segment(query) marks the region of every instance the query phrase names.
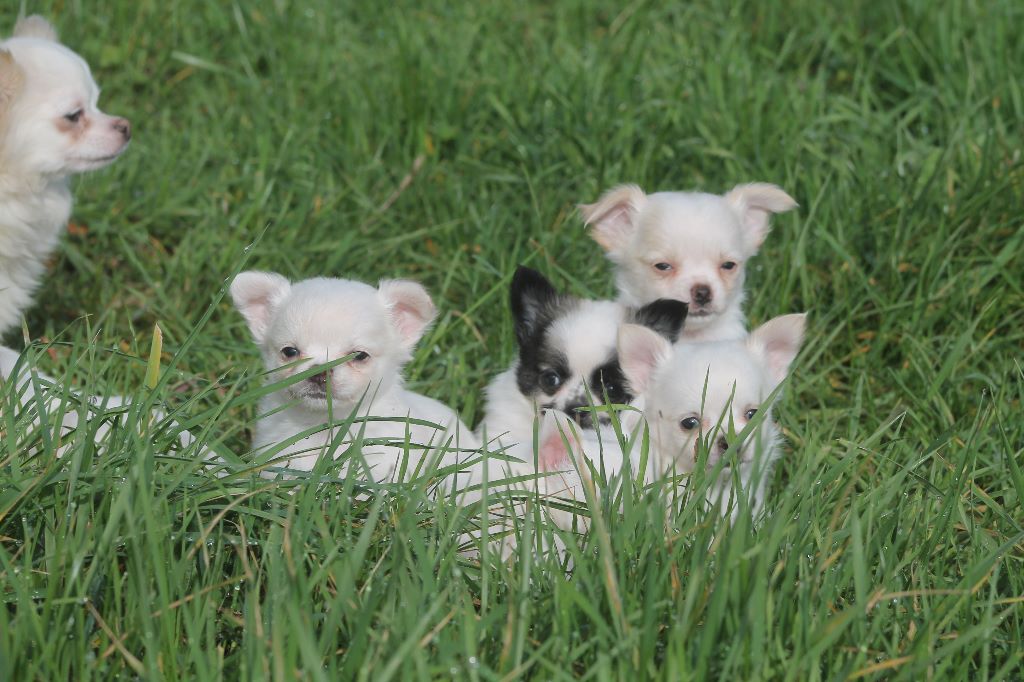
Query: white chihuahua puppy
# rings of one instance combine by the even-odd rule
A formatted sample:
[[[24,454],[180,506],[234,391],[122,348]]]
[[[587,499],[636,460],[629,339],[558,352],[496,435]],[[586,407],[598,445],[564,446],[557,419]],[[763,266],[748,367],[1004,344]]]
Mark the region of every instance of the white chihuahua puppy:
[[[516,270],[510,286],[510,302],[515,324],[519,355],[510,368],[496,377],[488,387],[485,416],[478,430],[489,440],[496,439],[503,445],[532,441],[535,421],[540,410],[557,410],[568,414],[587,430],[608,422],[607,412],[593,409],[606,403],[629,404],[633,398],[620,368],[616,350],[616,333],[623,323],[637,323],[652,329],[671,341],[675,341],[686,319],[687,305],[675,300],[654,301],[636,309],[611,301],[592,301],[561,293],[540,272],[521,266]]]
[[[284,466],[309,471],[321,456],[342,456],[362,434],[361,457],[369,468],[368,477],[379,482],[396,480],[407,449],[409,470],[415,469],[427,454],[438,454],[444,465],[458,458],[457,448],[470,449],[477,447],[474,437],[451,409],[436,400],[405,390],[401,372],[414,347],[436,315],[435,307],[427,291],[415,281],[383,280],[378,288],[356,281],[316,277],[292,284],[280,274],[250,271],[238,274],[229,291],[238,310],[242,313],[260,350],[273,382],[350,355],[351,359],[265,396],[253,440],[254,449],[266,449],[307,432],[311,432],[281,450],[276,457],[285,457]],[[356,419],[348,430],[337,426],[355,412],[356,417],[388,418],[384,421]]]
[[[67,181],[70,175],[103,167],[118,157],[126,148],[132,133],[127,119],[106,115],[96,107],[99,91],[84,60],[59,42],[52,26],[37,15],[18,21],[12,38],[0,42],[0,337],[16,325],[29,303],[68,219],[73,202]]]
[[[767,484],[774,464],[780,455],[780,432],[772,417],[771,395],[787,375],[802,342],[805,329],[805,314],[778,316],[753,331],[745,340],[668,344],[664,338],[637,324],[622,327],[619,337],[620,362],[633,390],[642,396],[643,412],[651,433],[651,461],[657,473],[688,473],[694,471],[703,445],[707,452],[707,468],[710,472],[728,452],[730,459],[723,466],[718,479],[709,487],[708,502],[721,501],[724,511],[734,493],[746,496],[755,515],[763,507]],[[742,490],[732,491],[732,468],[737,468]],[[746,428],[754,419],[760,420],[754,427]],[[738,505],[733,507],[732,519],[736,514]]]
[[[614,264],[621,301],[634,307],[664,298],[680,300],[689,304],[689,313],[681,340],[741,339],[746,333],[743,305],[746,263],[759,249],[769,231],[769,219],[772,214],[792,210],[797,204],[786,192],[772,184],[755,183],[737,186],[723,196],[692,192],[661,192],[648,195],[635,185],[623,185],[610,190],[595,203],[580,205],[580,211],[594,238]]]

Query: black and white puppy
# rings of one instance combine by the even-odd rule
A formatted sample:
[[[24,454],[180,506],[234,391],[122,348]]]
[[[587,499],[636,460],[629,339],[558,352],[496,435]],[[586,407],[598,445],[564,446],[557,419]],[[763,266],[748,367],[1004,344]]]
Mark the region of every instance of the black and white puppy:
[[[532,442],[535,420],[542,410],[554,409],[569,415],[585,428],[610,421],[607,412],[592,408],[607,404],[629,404],[633,398],[619,363],[616,344],[619,327],[623,324],[640,324],[653,330],[675,343],[686,317],[687,305],[677,300],[658,300],[638,308],[630,308],[618,302],[586,300],[560,292],[538,271],[520,266],[512,279],[510,295],[519,355],[509,369],[496,377],[487,388],[487,406],[479,430],[482,437],[506,446],[519,442]]]

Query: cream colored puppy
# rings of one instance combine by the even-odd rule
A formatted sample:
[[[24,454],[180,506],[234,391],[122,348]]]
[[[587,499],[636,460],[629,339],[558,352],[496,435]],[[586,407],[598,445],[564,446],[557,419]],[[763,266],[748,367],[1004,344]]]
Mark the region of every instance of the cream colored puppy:
[[[99,90],[85,61],[58,41],[53,27],[37,15],[19,21],[11,38],[0,42],[0,337],[17,324],[39,283],[47,259],[52,254],[68,220],[73,202],[67,181],[71,175],[103,167],[117,158],[127,147],[132,133],[127,119],[107,115],[97,108]]]
[[[651,432],[651,461],[656,474],[689,473],[695,470],[703,444],[707,451],[707,469],[712,470],[727,456],[719,477],[708,491],[709,502],[722,501],[724,511],[733,493],[747,496],[754,514],[762,509],[772,468],[781,454],[779,429],[772,417],[771,395],[787,375],[802,342],[805,329],[805,314],[792,314],[774,318],[751,332],[745,340],[669,344],[664,338],[639,325],[624,325],[619,334],[619,360],[634,392],[641,396],[642,410]],[[733,492],[733,469],[737,470],[742,489]],[[747,428],[755,419],[759,423]]]
[[[477,440],[451,409],[437,401],[405,389],[401,372],[415,345],[435,317],[435,307],[425,288],[413,281],[383,280],[377,288],[355,281],[320,277],[293,283],[277,273],[248,271],[238,274],[229,291],[261,352],[272,383],[351,355],[349,359],[267,395],[261,403],[253,441],[253,449],[272,452],[283,467],[310,471],[321,456],[342,457],[362,434],[362,449],[352,451],[343,471],[358,464],[361,476],[380,482],[398,480],[405,455],[410,473],[429,457],[438,456],[443,466],[460,459],[456,448],[475,449]],[[337,425],[355,414],[350,429]]]
[[[745,273],[748,260],[756,254],[769,231],[771,214],[792,210],[797,204],[786,192],[772,184],[754,183],[737,186],[723,196],[693,192],[661,192],[648,195],[635,185],[624,185],[611,189],[595,203],[580,205],[580,211],[594,238],[614,264],[621,302],[631,306],[642,306],[658,299],[674,299],[688,303],[688,315],[681,340],[741,339],[747,332],[743,310]]]

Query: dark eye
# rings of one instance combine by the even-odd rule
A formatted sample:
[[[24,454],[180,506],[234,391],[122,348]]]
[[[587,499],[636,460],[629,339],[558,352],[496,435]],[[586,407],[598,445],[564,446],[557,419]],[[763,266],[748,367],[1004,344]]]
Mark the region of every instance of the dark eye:
[[[613,403],[620,403],[625,402],[625,391],[617,384],[613,382],[602,382],[602,389],[608,400]]]
[[[281,349],[281,354],[284,358],[289,359],[293,359],[297,357],[301,352],[296,348],[291,346],[286,346]]]
[[[353,355],[352,361],[357,362],[362,362],[369,359],[370,355],[364,351],[358,351]]]
[[[721,268],[725,270],[732,270],[736,267],[736,263],[732,261],[726,261],[721,264]]]
[[[659,262],[654,265],[655,269],[665,272],[672,270],[673,266],[669,263],[665,262]]]
[[[700,426],[700,422],[697,418],[693,417],[688,417],[681,420],[680,423],[681,428],[688,431],[696,429]]]
[[[562,378],[555,370],[547,370],[542,372],[539,378],[539,382],[541,387],[546,393],[551,394],[555,393],[562,383]]]
[[[83,111],[79,109],[65,115],[64,118],[68,121],[73,124],[77,123],[80,119],[82,115]]]
[[[749,420],[753,420],[756,414],[757,414],[757,410],[756,408],[752,408],[747,410],[745,414],[745,418],[749,421]]]

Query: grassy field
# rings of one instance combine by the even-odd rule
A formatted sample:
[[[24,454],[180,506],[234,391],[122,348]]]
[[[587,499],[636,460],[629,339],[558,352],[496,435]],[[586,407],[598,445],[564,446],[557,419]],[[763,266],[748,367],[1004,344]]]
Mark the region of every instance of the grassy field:
[[[722,528],[692,500],[668,505],[668,490],[625,490],[620,506],[597,509],[604,532],[568,538],[571,575],[550,555],[468,559],[456,551],[470,512],[430,500],[422,481],[352,503],[350,481],[274,483],[243,474],[215,480],[136,409],[120,417],[109,448],[97,454],[88,433],[73,435],[61,460],[43,432],[34,454],[12,444],[25,429],[7,409],[0,430],[0,679],[457,679],[1015,680],[1024,675],[1024,368],[1024,163],[1024,45],[1020,2],[681,3],[615,2],[496,3],[138,2],[31,2],[94,67],[106,111],[133,119],[132,149],[110,169],[78,180],[73,224],[27,322],[37,366],[93,393],[127,392],[167,406],[205,440],[244,459],[261,365],[241,318],[222,297],[228,278],[243,266],[277,270],[290,276],[413,277],[430,288],[442,313],[407,370],[412,388],[451,403],[473,424],[482,413],[482,387],[513,356],[514,340],[505,299],[514,265],[527,262],[581,296],[613,296],[610,268],[572,208],[617,182],[719,192],[753,179],[778,183],[800,201],[800,211],[780,217],[751,271],[750,319],[809,310],[810,334],[778,413],[790,445],[776,473],[764,524]],[[165,339],[161,381],[153,392],[143,385],[155,323]],[[0,11],[5,33],[17,18],[13,2]]]

